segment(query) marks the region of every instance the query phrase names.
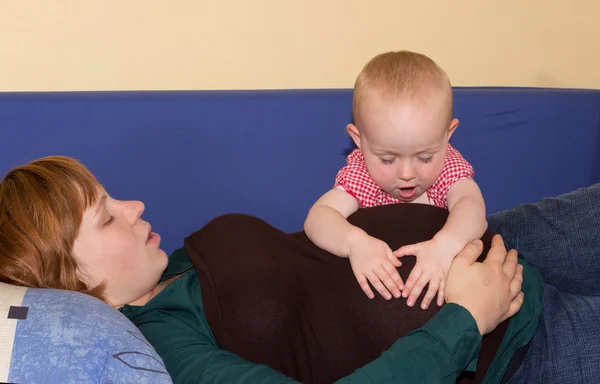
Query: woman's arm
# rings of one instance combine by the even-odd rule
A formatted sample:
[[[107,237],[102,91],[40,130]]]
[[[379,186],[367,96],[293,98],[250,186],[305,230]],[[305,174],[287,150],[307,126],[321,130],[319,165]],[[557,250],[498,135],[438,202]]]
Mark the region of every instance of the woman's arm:
[[[249,383],[274,384],[295,383],[298,382],[264,365],[260,365],[249,362],[232,353],[218,348],[209,340],[186,324],[182,322],[174,328],[172,324],[167,327],[160,323],[148,324],[143,327],[158,327],[163,336],[160,340],[149,340],[155,347],[165,363],[167,370],[170,374],[175,384],[193,383],[222,384]]]
[[[478,355],[482,338],[475,321],[469,312],[464,308],[455,304],[448,304],[432,319],[423,327],[398,340],[390,349],[384,352],[381,356],[350,375],[338,381],[339,384],[364,383],[374,384],[385,383],[414,383],[418,382],[435,383],[455,383],[458,376]]]
[[[468,311],[459,305],[449,304],[443,308],[429,323],[398,341],[377,359],[337,382],[341,384],[359,383],[363,384],[396,383],[432,382],[455,382],[458,375],[477,354],[482,340],[475,321]],[[165,317],[163,321],[154,321],[140,324],[140,328],[161,356],[175,384],[186,383],[235,384],[259,383],[268,384],[296,383],[298,382],[264,365],[251,363],[232,353],[218,348],[210,339],[184,322],[172,317]]]

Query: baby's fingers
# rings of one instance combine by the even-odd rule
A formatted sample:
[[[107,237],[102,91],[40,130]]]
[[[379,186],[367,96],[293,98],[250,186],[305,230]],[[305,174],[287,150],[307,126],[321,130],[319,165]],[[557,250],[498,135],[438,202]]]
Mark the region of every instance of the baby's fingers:
[[[371,284],[386,300],[389,300],[393,297],[383,284],[382,282],[376,273],[372,271],[369,271],[366,275],[368,280]]]
[[[409,244],[411,245],[406,245],[401,247],[395,251],[393,252],[396,257],[401,257],[409,255],[417,255],[418,251],[418,244]]]
[[[397,287],[401,291],[404,287],[404,283],[401,277],[396,268],[402,265],[400,261],[396,258],[390,250],[388,250],[387,254],[389,261],[390,259],[391,264],[384,261],[382,263],[383,267],[387,273],[392,279]],[[396,296],[399,297],[401,296]]]
[[[438,278],[433,278],[428,282],[429,284],[428,289],[422,301],[421,308],[426,310],[429,306],[431,302],[435,297],[438,292],[438,291],[440,284],[440,279]],[[424,286],[428,283],[426,282],[425,281]],[[424,281],[426,280],[422,278]]]
[[[388,260],[392,263],[394,267],[401,267],[402,265],[401,261],[390,251],[390,253],[386,256],[388,256]]]
[[[411,293],[413,288],[418,280],[421,276],[422,272],[422,270],[418,264],[412,269],[412,270],[407,280],[404,285],[404,289],[403,290],[402,295],[404,298],[408,298]]]
[[[355,276],[361,288],[370,300],[374,298],[374,294],[369,284],[367,279],[364,274],[360,273],[361,274],[355,274]]]
[[[383,283],[387,289],[394,297],[399,298],[401,294],[400,290],[401,289],[397,286],[402,284],[401,278],[394,267],[390,264],[386,263],[379,268],[374,270],[376,274]],[[394,275],[398,275],[395,279]],[[383,296],[387,299],[389,297]]]
[[[416,283],[415,283],[413,288],[407,300],[407,304],[412,307],[416,302],[420,295],[431,278],[429,273],[424,271],[420,276]],[[437,292],[437,286],[436,289]]]
[[[445,299],[445,279],[441,279],[439,288],[438,292],[438,296],[437,305],[441,307],[444,303]]]

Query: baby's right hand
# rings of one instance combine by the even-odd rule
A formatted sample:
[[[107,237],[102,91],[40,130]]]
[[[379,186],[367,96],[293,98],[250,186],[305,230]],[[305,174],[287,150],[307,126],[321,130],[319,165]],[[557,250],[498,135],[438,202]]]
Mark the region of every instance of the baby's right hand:
[[[385,242],[365,234],[362,238],[357,239],[350,249],[349,257],[353,272],[358,282],[362,289],[369,298],[374,298],[374,294],[370,287],[369,282],[386,300],[390,300],[393,296],[399,299],[401,290],[403,289],[403,281],[396,269],[402,265],[390,248]]]

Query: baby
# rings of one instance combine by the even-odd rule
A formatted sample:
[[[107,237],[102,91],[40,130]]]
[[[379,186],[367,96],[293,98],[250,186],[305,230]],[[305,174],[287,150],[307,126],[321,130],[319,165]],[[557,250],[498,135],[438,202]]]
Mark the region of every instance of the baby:
[[[426,309],[437,294],[437,305],[443,305],[445,279],[453,259],[468,243],[481,237],[487,228],[484,201],[479,188],[473,179],[474,169],[448,141],[460,122],[452,116],[453,95],[451,85],[447,75],[434,61],[421,54],[405,51],[382,53],[369,61],[356,79],[353,100],[353,124],[348,124],[346,129],[357,147],[347,158],[347,165],[338,172],[334,188],[319,198],[309,211],[305,224],[306,235],[319,247],[340,257],[348,257],[358,283],[369,298],[375,298],[370,284],[386,299],[404,296],[412,307],[428,283],[429,287],[422,301],[422,308]],[[353,213],[362,208],[396,203],[417,203],[430,204],[449,209],[449,216],[444,226],[431,240],[404,246],[393,252],[386,243],[369,235],[345,220]],[[401,264],[399,257],[414,255],[417,261],[405,284],[396,270]]]

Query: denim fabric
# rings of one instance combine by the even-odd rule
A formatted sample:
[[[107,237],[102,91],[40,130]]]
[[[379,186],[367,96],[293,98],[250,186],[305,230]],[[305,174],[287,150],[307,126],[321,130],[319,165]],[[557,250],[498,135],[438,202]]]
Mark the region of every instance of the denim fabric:
[[[544,199],[535,204],[524,204],[513,209],[488,216],[489,227],[503,236],[504,240],[533,266],[539,269],[544,280],[543,295],[544,310],[541,324],[531,343],[524,361],[509,383],[600,383],[600,183],[554,198]]]

